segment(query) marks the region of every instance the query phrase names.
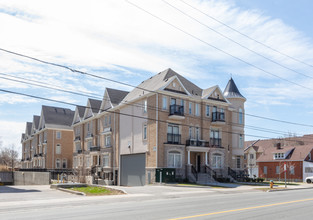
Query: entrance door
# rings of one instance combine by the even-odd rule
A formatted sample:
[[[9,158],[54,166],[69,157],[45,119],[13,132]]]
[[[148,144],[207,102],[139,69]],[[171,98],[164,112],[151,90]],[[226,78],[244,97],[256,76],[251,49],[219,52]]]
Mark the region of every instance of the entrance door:
[[[197,172],[200,172],[201,168],[201,155],[197,155],[196,160],[196,166]]]

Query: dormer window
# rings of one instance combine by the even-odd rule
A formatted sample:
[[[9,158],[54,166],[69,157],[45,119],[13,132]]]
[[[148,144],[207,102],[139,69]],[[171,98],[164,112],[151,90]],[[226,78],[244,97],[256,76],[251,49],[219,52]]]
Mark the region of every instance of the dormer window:
[[[274,153],[274,159],[285,159],[285,154],[283,153]]]

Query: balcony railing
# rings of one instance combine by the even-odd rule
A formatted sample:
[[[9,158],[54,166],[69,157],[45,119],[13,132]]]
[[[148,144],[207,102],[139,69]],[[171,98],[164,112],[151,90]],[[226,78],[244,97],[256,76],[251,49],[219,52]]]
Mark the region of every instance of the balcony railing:
[[[91,152],[96,151],[100,151],[100,147],[98,146],[92,146],[94,147],[90,147],[90,150]]]
[[[176,134],[168,133],[167,136],[167,143],[170,144],[180,144],[181,142],[181,136],[180,134]]]
[[[209,146],[209,141],[200,140],[192,139],[188,139],[190,140],[186,140],[186,146],[194,146],[205,147],[209,147],[210,145]]]
[[[81,139],[82,138],[78,135],[77,137],[76,135],[74,141],[80,141]]]
[[[217,121],[221,122],[225,122],[225,116],[224,112],[213,112],[212,115],[212,122],[219,122]]]
[[[170,115],[173,115],[184,116],[184,106],[182,106],[174,104],[175,105],[170,105]]]
[[[221,139],[219,138],[210,138],[210,146],[213,147],[221,147]]]
[[[38,154],[34,154],[34,157],[38,157]]]
[[[81,154],[82,153],[82,149],[80,149],[76,151],[78,152],[76,153]]]

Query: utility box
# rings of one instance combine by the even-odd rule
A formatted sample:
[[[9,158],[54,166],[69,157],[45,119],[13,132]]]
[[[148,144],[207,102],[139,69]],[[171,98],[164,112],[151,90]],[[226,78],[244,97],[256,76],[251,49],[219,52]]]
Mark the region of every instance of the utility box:
[[[175,176],[176,172],[175,168],[157,168],[156,171],[156,183],[161,183],[159,182],[167,183],[171,183],[176,182],[175,180]]]

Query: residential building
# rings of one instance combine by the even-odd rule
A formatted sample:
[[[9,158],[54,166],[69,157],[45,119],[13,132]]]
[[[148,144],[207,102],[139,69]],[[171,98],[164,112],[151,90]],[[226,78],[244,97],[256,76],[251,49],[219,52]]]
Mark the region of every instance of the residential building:
[[[260,177],[273,180],[283,180],[285,175],[285,170],[284,166],[286,166],[286,178],[290,181],[304,181],[307,176],[313,176],[313,165],[312,154],[313,146],[311,143],[310,139],[313,135],[306,135],[301,137],[292,137],[277,139],[273,139],[253,141],[249,141],[244,144],[246,145],[245,152],[245,159],[247,170],[251,178],[252,177]]]
[[[25,133],[22,137],[22,169],[29,170],[34,170],[43,169],[51,171],[60,170],[67,170],[72,168],[73,136],[73,132],[71,125],[73,120],[74,112],[70,109],[48,106],[42,106],[41,115],[33,117],[33,122],[31,123],[27,122]]]
[[[202,89],[171,69],[167,69],[144,81],[129,93],[122,91],[106,88],[100,109],[93,108],[89,98],[83,118],[79,114],[79,108],[76,109],[73,124],[74,131],[84,129],[84,137],[80,136],[81,151],[74,150],[74,168],[85,166],[84,170],[98,179],[105,179],[120,185],[143,185],[155,182],[156,169],[167,168],[174,168],[177,178],[183,179],[187,178],[191,181],[198,182],[200,176],[205,183],[217,177],[229,177],[230,172],[242,172],[244,168],[243,164],[244,122],[244,104],[246,100],[240,93],[232,78],[229,81],[223,93],[218,86]],[[90,130],[92,125],[92,136],[87,132],[88,124]],[[106,172],[111,172],[108,178],[103,177]]]

